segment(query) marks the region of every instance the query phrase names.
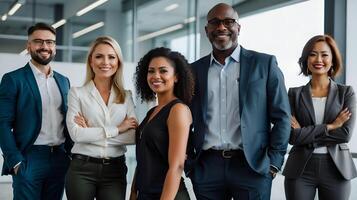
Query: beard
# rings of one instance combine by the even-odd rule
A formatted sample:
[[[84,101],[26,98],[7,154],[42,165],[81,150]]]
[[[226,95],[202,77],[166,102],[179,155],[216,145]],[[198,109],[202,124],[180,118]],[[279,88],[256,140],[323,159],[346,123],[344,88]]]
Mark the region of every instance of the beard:
[[[227,50],[233,47],[233,43],[231,40],[229,41],[228,42],[224,44],[215,42],[214,40],[213,43],[212,43],[214,47],[218,50],[224,51],[222,50]]]
[[[46,65],[52,61],[55,55],[51,50],[40,49],[35,51],[30,52],[31,58],[38,63],[42,65]],[[50,56],[46,59],[42,58],[40,54],[42,52],[44,51],[48,52]]]

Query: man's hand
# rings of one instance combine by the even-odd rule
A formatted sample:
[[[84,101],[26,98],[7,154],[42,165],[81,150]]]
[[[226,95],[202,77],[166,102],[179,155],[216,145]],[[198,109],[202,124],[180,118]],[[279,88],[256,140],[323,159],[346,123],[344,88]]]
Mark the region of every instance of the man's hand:
[[[21,164],[19,164],[15,167],[14,168],[14,174],[17,175],[19,168]]]

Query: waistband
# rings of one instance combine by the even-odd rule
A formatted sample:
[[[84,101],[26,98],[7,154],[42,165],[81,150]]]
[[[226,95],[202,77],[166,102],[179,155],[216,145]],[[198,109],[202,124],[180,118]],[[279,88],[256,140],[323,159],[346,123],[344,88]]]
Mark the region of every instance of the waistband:
[[[72,159],[74,159],[83,160],[88,162],[100,164],[107,165],[111,164],[124,163],[125,161],[125,156],[123,155],[119,157],[109,158],[97,158],[84,155],[80,154],[72,154]]]
[[[60,150],[64,150],[64,144],[60,144],[62,145],[51,146],[47,145],[32,145],[30,149],[32,150],[41,151],[45,151],[54,152]]]

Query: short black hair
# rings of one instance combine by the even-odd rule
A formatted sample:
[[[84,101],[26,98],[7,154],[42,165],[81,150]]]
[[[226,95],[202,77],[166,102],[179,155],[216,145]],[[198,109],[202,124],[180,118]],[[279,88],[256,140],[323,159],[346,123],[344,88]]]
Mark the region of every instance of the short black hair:
[[[34,32],[38,30],[47,30],[54,34],[55,35],[56,35],[56,31],[52,26],[45,23],[40,22],[38,23],[37,23],[34,25],[30,27],[29,26],[28,32],[28,36],[32,35],[33,33]]]
[[[147,77],[149,65],[152,59],[159,57],[163,57],[167,59],[172,62],[176,74],[178,78],[178,80],[174,87],[174,95],[186,104],[188,104],[191,102],[194,91],[194,80],[190,66],[184,56],[178,52],[174,51],[171,51],[171,49],[162,47],[150,50],[138,63],[136,69],[135,78],[135,82],[136,90],[142,101],[150,101],[155,100],[155,93],[152,91],[147,82]]]

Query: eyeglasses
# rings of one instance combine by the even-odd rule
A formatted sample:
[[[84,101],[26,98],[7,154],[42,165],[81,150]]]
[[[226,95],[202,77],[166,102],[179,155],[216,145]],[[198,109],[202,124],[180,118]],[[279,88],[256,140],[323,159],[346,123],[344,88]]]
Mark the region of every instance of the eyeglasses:
[[[221,20],[216,18],[214,19],[212,19],[207,22],[210,27],[214,28],[218,27],[221,23],[227,28],[229,28],[233,27],[236,22],[238,25],[238,21],[235,19],[225,19]]]
[[[55,46],[56,42],[55,40],[47,39],[49,40],[35,39],[31,41],[33,42],[33,43],[38,46],[42,46],[44,43],[49,47],[51,47]]]

